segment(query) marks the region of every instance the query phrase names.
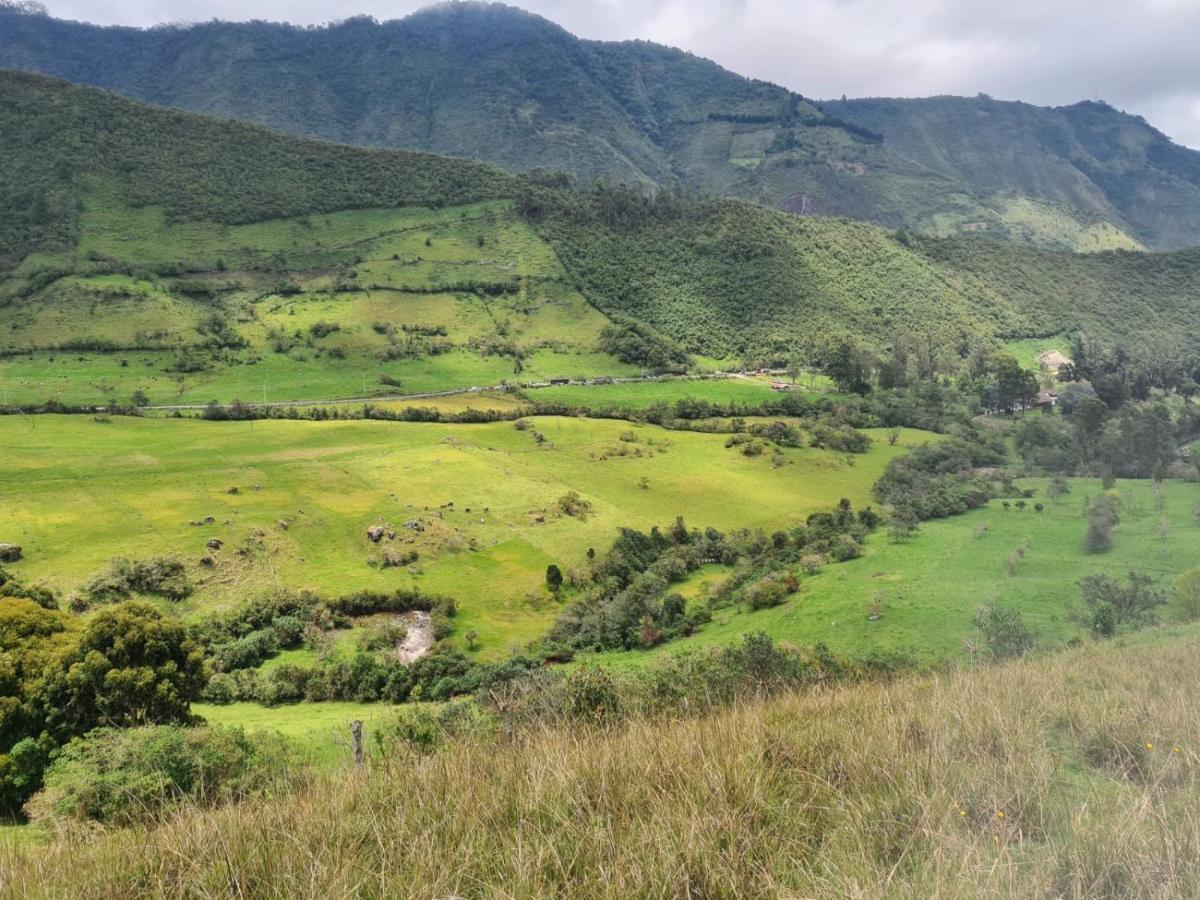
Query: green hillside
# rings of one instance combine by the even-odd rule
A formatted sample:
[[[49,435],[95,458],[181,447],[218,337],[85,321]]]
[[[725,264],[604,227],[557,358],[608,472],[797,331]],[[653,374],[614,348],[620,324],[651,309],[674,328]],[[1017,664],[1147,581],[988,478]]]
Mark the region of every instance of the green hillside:
[[[103,28],[0,7],[0,67],[29,70],[104,87],[153,103],[253,121],[296,134],[358,145],[408,148],[481,159],[517,172],[538,167],[568,171],[586,185],[599,175],[632,183],[681,184],[709,195],[732,195],[802,214],[836,214],[943,235],[975,233],[1068,250],[1188,246],[1200,239],[1200,154],[1175,145],[1143,121],[1096,102],[1052,109],[979,97],[820,103],[774,85],[742,77],[691,54],[645,42],[582,41],[545,19],[504,6],[449,2],[392,22],[359,17],[326,27],[302,28],[263,22],[217,22],[149,29]]]
[[[8,254],[0,274],[0,382],[10,403],[127,404],[135,394],[152,405],[309,400],[427,392],[519,381],[622,375],[685,364],[684,351],[712,364],[733,360],[815,363],[847,339],[876,352],[916,339],[938,354],[1083,330],[1130,344],[1185,344],[1198,330],[1195,278],[1200,252],[1067,254],[977,239],[920,238],[845,219],[795,216],[738,200],[695,201],[667,191],[650,198],[627,188],[566,189],[550,179],[509,176],[479,163],[396,151],[365,150],[293,138],[256,127],[155,108],[98,90],[20,73],[0,74],[0,149],[8,163],[0,177],[0,228]],[[641,333],[605,331],[615,319]]]
[[[532,190],[524,195],[521,204],[585,295],[607,313],[645,320],[693,351],[718,356],[748,354],[781,361],[798,351],[805,358],[819,358],[822,350],[848,336],[876,350],[917,336],[937,348],[964,351],[969,345],[1085,331],[1131,344],[1191,342],[1197,324],[1200,251],[1082,254],[1036,250],[988,240],[918,238],[843,219],[799,218],[738,200],[682,203],[667,195],[650,204],[622,190],[572,194]]]

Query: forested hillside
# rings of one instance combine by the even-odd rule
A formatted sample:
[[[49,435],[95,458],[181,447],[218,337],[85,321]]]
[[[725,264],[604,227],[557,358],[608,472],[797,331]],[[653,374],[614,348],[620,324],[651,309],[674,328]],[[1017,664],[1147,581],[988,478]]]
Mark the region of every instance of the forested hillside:
[[[964,353],[974,344],[1084,331],[1116,342],[1177,348],[1193,342],[1198,316],[1200,251],[1076,254],[1020,247],[990,240],[918,238],[843,219],[799,218],[741,201],[686,202],[668,194],[649,202],[623,189],[574,193],[529,189],[522,195],[522,208],[553,247],[580,289],[605,312],[648,322],[692,351],[718,356],[743,354],[780,365],[796,353],[811,360],[848,339],[876,349],[916,339],[929,346]]]
[[[650,43],[585,41],[538,17],[501,5],[450,3],[385,23],[361,17],[318,29],[259,22],[216,22],[149,29],[103,28],[0,6],[0,67],[33,70],[114,90],[149,102],[253,121],[301,135],[361,145],[409,148],[484,160],[516,172],[538,167],[568,171],[586,185],[598,176],[634,183],[678,184],[712,196],[736,196],[801,214],[837,214],[942,235],[972,233],[1067,250],[1186,246],[1200,242],[1200,154],[1175,145],[1140,119],[1093,102],[1054,110],[981,97],[820,103],[780,87],[741,77],[694,55]]]
[[[515,180],[484,164],[400,151],[369,151],[273,134],[263,128],[146,106],[102,91],[17,72],[0,72],[0,261],[0,271],[15,264],[33,250],[63,249],[75,241],[83,197],[99,178],[108,180],[131,207],[161,207],[168,222],[205,221],[230,225],[281,217],[373,206],[440,206],[513,196]]]

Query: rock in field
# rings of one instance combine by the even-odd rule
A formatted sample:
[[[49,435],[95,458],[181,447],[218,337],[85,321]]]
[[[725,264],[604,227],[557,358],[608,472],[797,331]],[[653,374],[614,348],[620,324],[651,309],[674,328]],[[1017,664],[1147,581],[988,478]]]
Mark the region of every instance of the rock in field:
[[[23,555],[23,551],[21,546],[13,543],[0,543],[0,562],[16,562],[22,559]]]

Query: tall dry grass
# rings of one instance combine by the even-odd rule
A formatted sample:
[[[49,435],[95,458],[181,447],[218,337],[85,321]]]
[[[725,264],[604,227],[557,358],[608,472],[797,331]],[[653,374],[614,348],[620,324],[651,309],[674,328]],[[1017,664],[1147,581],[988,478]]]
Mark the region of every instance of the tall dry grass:
[[[1200,895],[1200,631],[1178,630],[1168,636],[1093,647],[995,668],[810,692],[750,704],[701,718],[634,722],[615,730],[555,729],[502,745],[469,741],[427,756],[396,757],[364,773],[331,773],[271,802],[212,810],[180,810],[155,827],[8,851],[3,861],[4,888],[11,896],[366,897],[1171,897]]]

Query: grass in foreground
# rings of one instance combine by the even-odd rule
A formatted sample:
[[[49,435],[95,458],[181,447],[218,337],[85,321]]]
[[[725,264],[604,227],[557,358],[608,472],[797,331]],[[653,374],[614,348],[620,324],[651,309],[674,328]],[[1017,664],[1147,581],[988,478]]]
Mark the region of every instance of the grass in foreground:
[[[1200,632],[1189,626],[998,667],[830,689],[758,702],[699,719],[641,721],[606,732],[588,728],[550,729],[504,745],[467,740],[429,757],[395,757],[358,776],[349,772],[320,774],[300,793],[214,811],[182,810],[155,827],[4,852],[4,889],[14,896],[524,896],[601,897],[954,896],[1057,897],[1190,896],[1200,891],[1200,713],[1194,703]]]

